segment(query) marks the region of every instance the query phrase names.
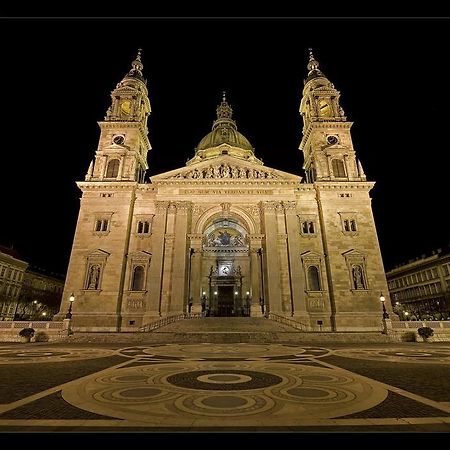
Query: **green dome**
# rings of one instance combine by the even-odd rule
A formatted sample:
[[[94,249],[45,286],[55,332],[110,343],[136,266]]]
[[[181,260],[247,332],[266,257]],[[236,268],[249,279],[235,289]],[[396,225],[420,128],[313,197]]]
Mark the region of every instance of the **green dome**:
[[[221,126],[214,129],[209,133],[202,139],[197,147],[197,150],[204,150],[209,148],[216,147],[224,143],[231,145],[231,146],[241,148],[247,150],[253,150],[252,146],[245,136],[244,136],[234,128],[225,124]]]

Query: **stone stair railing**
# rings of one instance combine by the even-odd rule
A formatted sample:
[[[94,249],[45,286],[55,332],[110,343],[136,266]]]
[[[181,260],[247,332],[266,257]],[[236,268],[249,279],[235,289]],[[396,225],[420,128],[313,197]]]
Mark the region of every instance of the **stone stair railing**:
[[[308,331],[308,325],[296,321],[274,313],[270,312],[268,314],[268,318],[271,320],[284,324],[299,330],[302,331]]]
[[[204,317],[203,313],[182,313],[184,314],[179,314],[165,317],[158,320],[145,325],[139,328],[139,332],[149,332],[177,321],[187,319],[196,319]]]

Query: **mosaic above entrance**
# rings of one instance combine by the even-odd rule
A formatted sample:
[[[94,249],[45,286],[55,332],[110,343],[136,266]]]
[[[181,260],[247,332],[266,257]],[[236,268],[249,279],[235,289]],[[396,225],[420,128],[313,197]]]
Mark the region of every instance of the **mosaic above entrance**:
[[[216,229],[210,233],[205,237],[204,244],[207,247],[246,247],[245,237],[235,229],[227,227],[228,228],[222,228]]]

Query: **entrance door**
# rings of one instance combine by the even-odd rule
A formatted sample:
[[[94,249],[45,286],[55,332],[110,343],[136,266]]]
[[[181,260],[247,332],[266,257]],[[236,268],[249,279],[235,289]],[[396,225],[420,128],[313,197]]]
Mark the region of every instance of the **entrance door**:
[[[234,286],[218,286],[218,308],[217,315],[221,317],[226,317],[235,315],[234,306],[234,296],[233,294],[234,290]]]

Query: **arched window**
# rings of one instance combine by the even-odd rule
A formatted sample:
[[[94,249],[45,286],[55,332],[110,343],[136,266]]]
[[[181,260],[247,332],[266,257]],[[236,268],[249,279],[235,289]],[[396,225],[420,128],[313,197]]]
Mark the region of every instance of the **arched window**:
[[[113,178],[117,177],[119,169],[119,161],[118,159],[114,159],[110,161],[109,162],[107,167],[106,178]]]
[[[321,290],[319,274],[319,271],[317,266],[309,266],[308,269],[308,284],[309,290],[314,291],[319,291]]]
[[[132,286],[131,290],[135,291],[139,291],[143,290],[144,278],[144,267],[142,266],[136,266],[133,271]]]
[[[332,162],[332,168],[334,177],[338,178],[342,178],[346,177],[344,165],[343,161],[339,159],[333,159]]]

